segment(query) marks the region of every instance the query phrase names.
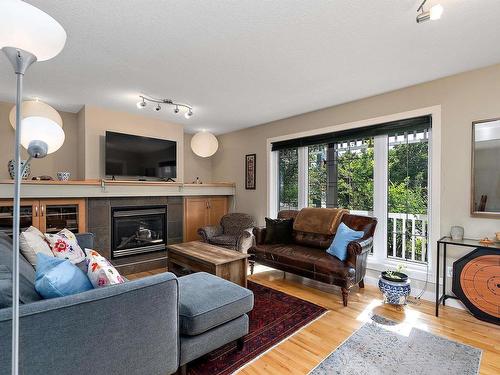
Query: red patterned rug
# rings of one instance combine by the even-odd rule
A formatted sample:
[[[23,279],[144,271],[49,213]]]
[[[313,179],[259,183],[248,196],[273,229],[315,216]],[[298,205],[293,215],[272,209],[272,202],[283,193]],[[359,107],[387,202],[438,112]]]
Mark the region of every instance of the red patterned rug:
[[[249,333],[244,339],[244,348],[240,351],[236,350],[235,342],[220,348],[193,362],[188,367],[188,375],[224,375],[232,373],[264,352],[323,314],[326,310],[325,308],[292,296],[249,281],[248,288],[254,292],[254,308],[249,315],[250,321]]]

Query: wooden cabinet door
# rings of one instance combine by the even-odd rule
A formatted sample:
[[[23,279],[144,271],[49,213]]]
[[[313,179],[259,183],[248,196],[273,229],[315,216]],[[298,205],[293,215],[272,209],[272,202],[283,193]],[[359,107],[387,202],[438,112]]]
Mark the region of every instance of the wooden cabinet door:
[[[189,197],[184,199],[184,242],[199,240],[201,240],[197,233],[198,228],[208,225],[208,201],[206,198],[196,197]]]
[[[45,200],[41,200],[39,207],[40,229],[43,232],[52,233],[56,233],[62,229],[66,228],[75,233],[82,233],[86,231],[86,208],[85,199],[49,199]]]
[[[221,219],[228,211],[228,201],[226,197],[212,197],[208,198],[209,206],[209,217],[208,221],[209,225],[218,225]]]
[[[37,200],[22,199],[20,206],[20,231],[26,230],[29,226],[33,226],[39,229],[39,201]],[[0,231],[12,237],[13,211],[13,199],[2,199],[0,202]]]

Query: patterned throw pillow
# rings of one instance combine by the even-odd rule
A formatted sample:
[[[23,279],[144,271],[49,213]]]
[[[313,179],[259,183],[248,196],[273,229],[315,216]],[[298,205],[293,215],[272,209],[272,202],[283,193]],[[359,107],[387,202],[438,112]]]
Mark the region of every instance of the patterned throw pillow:
[[[75,236],[72,232],[67,229],[64,229],[56,234],[52,234],[46,233],[45,236],[55,257],[69,260],[72,264],[76,264],[82,262],[85,258],[85,254],[78,244],[77,240]]]
[[[125,282],[125,280],[105,257],[101,256],[97,251],[90,249],[85,249],[86,253],[87,253],[88,267],[87,275],[93,286],[97,288],[115,284],[120,284]]]

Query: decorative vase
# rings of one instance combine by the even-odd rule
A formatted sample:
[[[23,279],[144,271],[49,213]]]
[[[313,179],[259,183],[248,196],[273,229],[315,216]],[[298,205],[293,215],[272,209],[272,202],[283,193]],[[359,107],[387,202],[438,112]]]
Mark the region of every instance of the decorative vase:
[[[71,173],[70,172],[66,172],[62,171],[63,172],[57,172],[56,176],[59,181],[68,181],[71,175]]]
[[[394,280],[383,272],[379,279],[378,285],[380,290],[383,294],[384,298],[384,303],[387,303],[395,305],[405,305],[407,298],[410,294],[411,291],[410,282],[407,275],[401,273],[395,272],[393,273],[404,275],[404,277],[399,281],[390,281]]]
[[[452,226],[450,231],[450,235],[452,239],[452,240],[459,241],[463,240],[464,234],[464,228],[460,226]]]
[[[27,163],[27,160],[21,160],[21,165],[22,169],[26,164],[26,167],[23,173],[22,178],[23,179],[27,179],[31,173],[30,164],[31,163]],[[11,179],[15,179],[15,160],[9,160],[8,165],[8,169]]]

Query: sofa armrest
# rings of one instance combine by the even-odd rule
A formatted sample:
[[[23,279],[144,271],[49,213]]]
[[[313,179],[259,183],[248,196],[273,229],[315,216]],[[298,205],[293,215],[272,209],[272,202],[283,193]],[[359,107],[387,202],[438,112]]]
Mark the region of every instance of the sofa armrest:
[[[243,231],[238,238],[236,247],[237,251],[244,253],[247,253],[250,248],[255,245],[255,238],[253,234],[253,230],[252,228],[248,228]]]
[[[368,237],[368,238],[352,241],[348,244],[348,251],[349,255],[356,256],[361,255],[367,252],[371,251],[371,250],[373,246],[373,237]]]
[[[266,233],[266,227],[254,227],[253,230],[253,234],[255,238],[255,242],[257,245],[264,244]]]
[[[95,289],[75,295],[40,301],[20,306],[20,345],[21,349],[20,374],[65,374],[70,370],[72,375],[103,374],[169,374],[176,371],[179,363],[178,280],[172,273],[164,273],[121,284]],[[0,340],[0,373],[10,373],[10,340]],[[0,337],[11,337],[11,308],[0,309]]]
[[[88,249],[94,249],[94,239],[95,237],[93,233],[87,232],[88,233],[83,233],[75,234],[78,243],[81,248],[83,249],[87,248]]]
[[[197,230],[198,235],[202,238],[203,242],[208,242],[210,238],[223,234],[223,230],[222,226],[218,225],[214,225],[212,226],[208,226],[202,227]]]

